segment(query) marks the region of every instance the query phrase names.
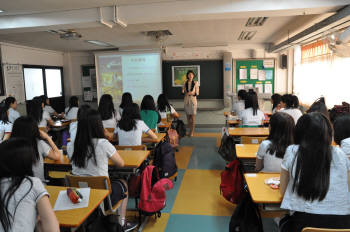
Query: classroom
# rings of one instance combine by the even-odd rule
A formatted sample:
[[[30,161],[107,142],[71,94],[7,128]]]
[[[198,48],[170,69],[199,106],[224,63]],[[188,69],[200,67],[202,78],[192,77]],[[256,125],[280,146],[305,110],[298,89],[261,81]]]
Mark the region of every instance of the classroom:
[[[269,0],[64,0],[57,1],[35,0],[0,1],[0,232],[60,231],[97,232],[175,232],[179,231],[228,232],[350,232],[350,71],[350,0],[297,0],[291,1]]]

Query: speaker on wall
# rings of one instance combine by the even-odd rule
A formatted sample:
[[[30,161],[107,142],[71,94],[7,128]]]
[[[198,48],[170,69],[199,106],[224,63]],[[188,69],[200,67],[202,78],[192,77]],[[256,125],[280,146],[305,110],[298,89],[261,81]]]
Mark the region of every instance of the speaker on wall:
[[[281,69],[286,69],[287,67],[287,55],[283,54],[282,54],[280,58]]]

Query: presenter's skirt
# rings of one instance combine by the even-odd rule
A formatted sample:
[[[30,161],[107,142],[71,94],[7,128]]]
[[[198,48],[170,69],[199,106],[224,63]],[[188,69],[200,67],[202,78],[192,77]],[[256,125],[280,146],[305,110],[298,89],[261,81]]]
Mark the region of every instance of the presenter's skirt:
[[[184,107],[186,115],[196,115],[197,113],[197,100],[196,96],[185,96],[184,101]]]

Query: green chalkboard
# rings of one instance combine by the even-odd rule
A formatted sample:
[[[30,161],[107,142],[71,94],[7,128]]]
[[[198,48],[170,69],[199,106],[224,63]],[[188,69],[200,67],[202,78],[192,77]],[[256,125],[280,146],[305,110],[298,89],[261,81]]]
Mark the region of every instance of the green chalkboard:
[[[260,86],[260,93],[269,93],[274,94],[275,67],[276,63],[274,59],[265,59],[265,63],[263,59],[252,59],[250,60],[236,60],[236,91],[237,91],[247,85],[253,88]]]

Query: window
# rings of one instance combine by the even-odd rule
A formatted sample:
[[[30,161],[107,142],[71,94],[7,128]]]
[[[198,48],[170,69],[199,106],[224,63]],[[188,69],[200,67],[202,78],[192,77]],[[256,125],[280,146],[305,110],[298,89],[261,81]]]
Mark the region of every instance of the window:
[[[332,53],[328,47],[328,44],[322,41],[317,41],[317,42],[304,46],[295,48],[294,55],[294,68],[293,91],[299,98],[302,103],[310,105],[318,98],[322,96],[325,97],[326,103],[328,108],[331,108],[335,105],[340,105],[343,101],[350,102],[349,87],[348,88],[349,79],[348,70],[350,66],[350,58],[339,57]]]
[[[62,75],[62,67],[56,67],[34,66],[25,66],[24,64],[23,69],[25,85],[26,100],[32,100],[35,96],[46,95],[50,98],[55,98],[63,96]]]

